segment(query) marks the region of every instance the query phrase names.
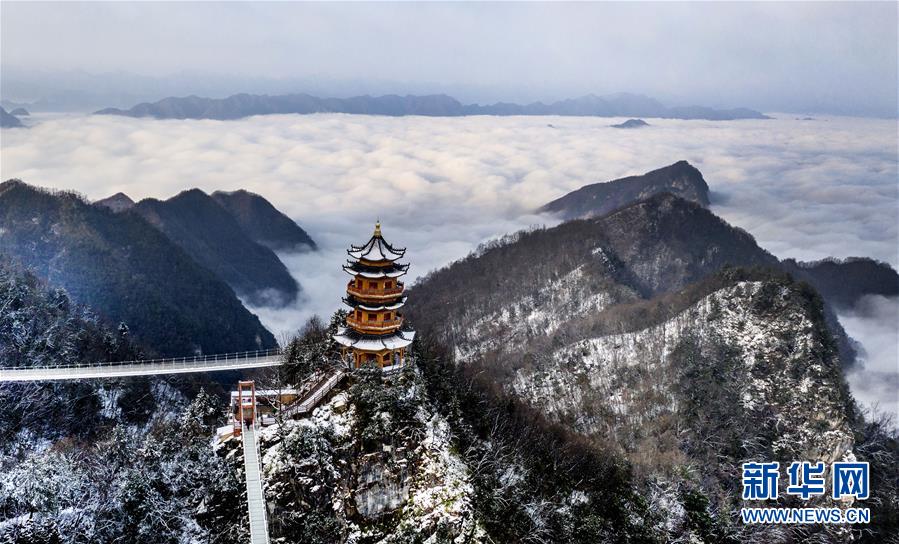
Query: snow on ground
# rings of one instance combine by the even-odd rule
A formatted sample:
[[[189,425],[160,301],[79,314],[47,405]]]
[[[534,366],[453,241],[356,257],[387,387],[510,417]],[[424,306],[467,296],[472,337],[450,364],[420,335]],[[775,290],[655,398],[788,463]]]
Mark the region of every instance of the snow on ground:
[[[421,462],[415,475],[408,502],[404,507],[398,533],[406,533],[413,529],[420,533],[431,532],[431,537],[424,542],[436,543],[434,530],[440,526],[458,527],[459,535],[454,541],[460,543],[482,536],[482,531],[476,524],[473,503],[474,489],[470,481],[469,469],[452,447],[449,423],[439,414],[429,414],[422,410],[418,415],[426,430],[425,437],[421,444],[423,449]],[[390,537],[384,542],[391,542]]]
[[[597,401],[630,426],[677,408],[671,354],[681,339],[690,332],[704,342],[716,338],[724,340],[738,349],[749,379],[741,400],[746,411],[758,411],[774,407],[777,427],[785,429],[774,445],[775,450],[804,451],[808,458],[837,459],[853,446],[852,436],[840,409],[839,370],[834,356],[825,366],[813,363],[815,346],[811,332],[813,324],[800,307],[785,303],[774,316],[758,316],[752,308],[752,299],[763,286],[758,282],[745,282],[712,294],[673,318],[659,325],[631,333],[603,336],[580,341],[556,351],[545,368],[518,370],[511,387],[518,394],[544,409],[554,418],[571,417],[580,432],[597,432],[602,421],[594,416]],[[774,362],[775,369],[768,375],[753,372],[754,367],[764,362]],[[784,395],[783,391],[804,391],[802,395]],[[777,295],[783,300],[789,294],[783,291]],[[647,410],[646,398],[654,399]],[[789,331],[802,331],[788,338]]]
[[[456,356],[458,360],[468,360],[481,353],[501,346],[506,349],[521,345],[531,335],[551,335],[564,323],[574,316],[601,311],[614,302],[613,296],[607,291],[593,291],[591,283],[591,272],[585,271],[586,265],[580,265],[556,281],[547,282],[532,295],[527,295],[513,301],[500,311],[489,314],[473,321],[456,339]],[[608,262],[602,248],[597,248],[593,253],[601,261]]]

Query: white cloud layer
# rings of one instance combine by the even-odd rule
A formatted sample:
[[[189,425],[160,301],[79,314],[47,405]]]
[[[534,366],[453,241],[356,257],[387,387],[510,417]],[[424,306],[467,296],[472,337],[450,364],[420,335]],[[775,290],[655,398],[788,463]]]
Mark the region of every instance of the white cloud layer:
[[[863,298],[852,311],[840,315],[839,319],[850,336],[860,342],[864,349],[859,355],[860,364],[852,368],[846,376],[855,397],[862,405],[872,411],[892,415],[895,424],[899,425],[899,327],[899,299],[895,298],[890,299],[880,296],[869,296]]]
[[[306,291],[307,299],[297,308],[277,311],[258,309],[260,316],[276,335],[295,331],[312,312],[326,316],[337,308],[346,278],[340,268],[346,245],[367,240],[375,220],[380,217],[389,240],[409,248],[413,278],[465,255],[484,240],[534,224],[552,223],[551,219],[529,214],[536,207],[584,184],[637,174],[684,159],[701,169],[713,192],[713,210],[730,222],[751,232],[762,245],[778,256],[810,260],[826,257],[870,256],[897,266],[899,206],[897,179],[897,130],[895,121],[847,118],[821,118],[804,122],[785,115],[775,120],[715,122],[650,119],[651,128],[624,131],[607,127],[618,120],[592,118],[534,117],[397,118],[325,114],[266,116],[234,121],[163,121],[99,116],[42,118],[28,130],[3,130],[0,151],[1,178],[19,177],[32,184],[78,190],[94,200],[121,190],[135,199],[146,197],[166,198],[193,186],[208,191],[244,188],[263,195],[300,223],[323,248],[319,253],[284,258]]]

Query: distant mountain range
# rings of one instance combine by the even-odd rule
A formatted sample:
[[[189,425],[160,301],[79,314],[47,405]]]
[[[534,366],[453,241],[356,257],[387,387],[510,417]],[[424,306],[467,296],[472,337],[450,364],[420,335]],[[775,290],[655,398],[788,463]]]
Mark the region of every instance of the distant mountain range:
[[[18,118],[10,113],[7,112],[4,108],[0,107],[0,128],[11,128],[20,127],[24,126]]]
[[[859,299],[866,295],[879,295],[889,297],[899,296],[899,278],[896,271],[888,264],[864,257],[853,257],[846,259],[828,259],[812,262],[804,262],[787,259],[781,262],[783,268],[795,276],[811,283],[822,296],[837,308],[851,309]]]
[[[569,193],[539,208],[538,212],[555,214],[564,219],[585,218],[600,216],[633,202],[644,199],[659,193],[668,192],[704,206],[709,206],[709,188],[700,171],[683,160],[668,166],[640,175],[627,177],[611,181],[591,184]]]
[[[30,186],[19,180],[10,180],[0,184],[0,254],[24,265],[55,287],[64,287],[76,302],[89,305],[98,311],[104,320],[113,324],[126,323],[138,343],[161,355],[182,356],[193,353],[213,353],[271,348],[277,345],[274,337],[242,304],[231,287],[209,270],[196,262],[191,255],[136,213],[116,213],[104,207],[92,205],[73,193],[52,192]]]
[[[366,95],[348,98],[321,98],[306,94],[292,94],[275,96],[244,94],[233,95],[223,99],[206,98],[197,96],[169,97],[153,103],[142,103],[126,110],[111,108],[99,110],[95,114],[166,119],[236,119],[255,115],[280,114],[340,113],[397,116],[413,115],[447,117],[473,115],[559,115],[564,116],[637,117],[718,120],[751,119],[765,119],[769,117],[757,111],[744,108],[718,109],[700,106],[667,107],[654,99],[639,94],[620,93],[604,96],[589,95],[546,104],[539,102],[522,105],[510,103],[497,103],[490,105],[466,105],[447,95],[404,96],[388,95],[375,97]]]
[[[621,123],[610,125],[613,128],[628,129],[641,128],[645,127],[650,126],[647,122],[641,119],[629,119]]]

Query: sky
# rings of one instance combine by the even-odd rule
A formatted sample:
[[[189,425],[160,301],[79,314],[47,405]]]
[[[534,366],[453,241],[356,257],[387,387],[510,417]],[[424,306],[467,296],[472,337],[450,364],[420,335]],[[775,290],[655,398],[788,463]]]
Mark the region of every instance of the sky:
[[[632,92],[648,94],[670,105],[698,104],[715,107],[748,107],[770,112],[817,112],[895,117],[897,105],[897,3],[863,3],[768,2],[758,3],[215,3],[156,3],[104,2],[26,3],[0,2],[0,88],[5,98],[18,100],[77,85],[124,99],[160,99],[167,93],[221,95],[242,92],[310,92],[340,96],[368,92],[424,93],[445,92],[467,102],[552,100],[594,93]]]

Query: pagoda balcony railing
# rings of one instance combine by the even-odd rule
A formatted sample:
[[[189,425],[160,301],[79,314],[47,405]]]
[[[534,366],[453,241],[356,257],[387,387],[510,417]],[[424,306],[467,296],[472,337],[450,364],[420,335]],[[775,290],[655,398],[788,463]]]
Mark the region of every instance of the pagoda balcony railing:
[[[373,332],[387,332],[399,329],[402,325],[404,320],[402,316],[399,316],[391,320],[383,321],[367,321],[358,319],[351,314],[346,317],[347,325],[357,330],[361,330]]]
[[[383,289],[360,288],[355,286],[353,282],[347,284],[347,292],[352,295],[364,298],[392,298],[402,294],[404,289],[404,283],[399,283],[395,288]]]

